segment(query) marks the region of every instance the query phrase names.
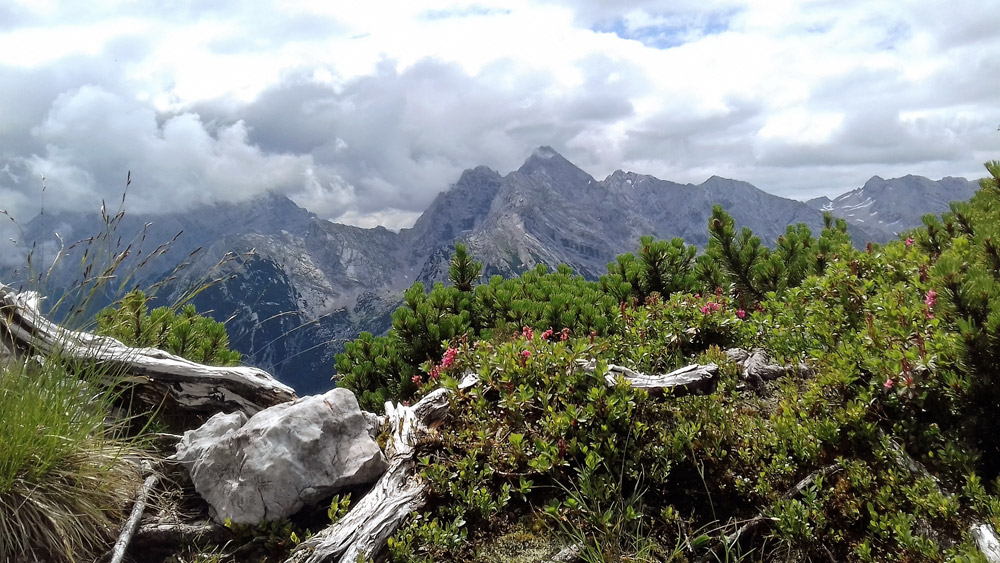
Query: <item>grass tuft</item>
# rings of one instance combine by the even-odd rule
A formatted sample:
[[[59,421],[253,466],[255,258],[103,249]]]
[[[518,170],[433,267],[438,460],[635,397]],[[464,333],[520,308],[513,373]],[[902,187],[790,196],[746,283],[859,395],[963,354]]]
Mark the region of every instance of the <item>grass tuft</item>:
[[[98,374],[94,369],[83,380],[69,374],[58,361],[47,360],[40,364],[33,361],[23,364],[11,363],[0,368],[0,458],[0,551],[6,560],[79,561],[93,560],[109,547],[143,477],[138,462],[140,451],[134,443],[124,438],[117,427],[105,422],[113,396],[95,384]]]

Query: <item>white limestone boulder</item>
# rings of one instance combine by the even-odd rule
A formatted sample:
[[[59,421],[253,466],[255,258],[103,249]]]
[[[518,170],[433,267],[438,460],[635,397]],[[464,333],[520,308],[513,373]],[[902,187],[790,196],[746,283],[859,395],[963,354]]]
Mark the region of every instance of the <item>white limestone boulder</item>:
[[[388,467],[383,454],[368,432],[369,425],[353,394],[346,389],[336,388],[322,395],[311,396],[268,408],[247,419],[242,414],[216,415],[199,428],[186,433],[178,445],[174,458],[188,469],[196,490],[210,505],[210,514],[216,521],[252,524],[291,516],[306,505],[314,503],[346,487],[375,482]]]

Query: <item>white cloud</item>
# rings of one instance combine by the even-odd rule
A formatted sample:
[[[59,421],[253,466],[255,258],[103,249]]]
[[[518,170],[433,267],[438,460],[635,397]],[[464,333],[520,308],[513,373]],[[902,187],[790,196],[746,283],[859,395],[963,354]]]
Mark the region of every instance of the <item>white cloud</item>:
[[[59,95],[43,123],[33,129],[32,135],[44,144],[46,150],[23,159],[32,175],[46,177],[46,183],[61,194],[50,205],[61,210],[98,206],[101,199],[115,200],[124,188],[126,174],[130,171],[133,182],[131,202],[135,211],[156,213],[219,201],[248,199],[269,190],[294,191],[302,185],[301,171],[312,165],[311,156],[265,153],[250,143],[244,122],[212,126],[206,125],[197,114],[184,113],[162,119],[150,108],[93,86],[85,86]]]
[[[23,3],[5,7],[0,28],[0,93],[9,109],[0,119],[0,178],[1,207],[27,208],[29,177],[45,174],[49,188],[62,194],[52,205],[81,206],[121,191],[126,171],[133,171],[135,204],[157,209],[248,197],[269,189],[285,192],[320,215],[364,225],[382,221],[394,228],[405,226],[464,169],[484,163],[507,173],[537,145],[551,145],[598,178],[622,167],[676,181],[700,182],[713,173],[738,178],[783,195],[804,197],[855,188],[873,174],[979,175],[980,162],[1000,153],[1000,110],[994,102],[1000,87],[1000,37],[985,14],[1000,8],[998,0],[945,2],[746,2],[723,0],[592,0],[338,3],[301,1],[266,4],[175,2],[166,7],[149,2]]]

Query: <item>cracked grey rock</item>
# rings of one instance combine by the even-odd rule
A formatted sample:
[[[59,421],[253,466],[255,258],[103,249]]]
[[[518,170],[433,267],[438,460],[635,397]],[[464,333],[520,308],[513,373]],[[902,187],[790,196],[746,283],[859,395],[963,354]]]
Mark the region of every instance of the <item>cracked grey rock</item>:
[[[387,465],[381,450],[369,434],[369,425],[354,396],[349,390],[337,388],[322,395],[311,396],[265,409],[248,419],[235,414],[214,416],[201,427],[186,433],[177,447],[175,459],[188,469],[196,490],[209,504],[211,517],[216,521],[251,524],[288,517],[307,505],[312,504],[347,487],[374,482],[384,473]]]

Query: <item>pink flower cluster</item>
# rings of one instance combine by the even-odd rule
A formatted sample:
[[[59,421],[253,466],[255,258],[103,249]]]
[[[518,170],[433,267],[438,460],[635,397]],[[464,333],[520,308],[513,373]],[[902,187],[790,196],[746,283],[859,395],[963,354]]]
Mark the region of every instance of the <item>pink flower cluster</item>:
[[[458,352],[457,348],[449,347],[444,353],[440,364],[432,364],[429,373],[429,380],[438,380],[444,371],[454,367]],[[420,375],[416,375],[411,379],[419,388],[423,382]]]
[[[907,237],[905,241],[905,245],[906,247],[910,247],[913,245],[914,241],[914,239],[910,237]]]
[[[533,329],[529,326],[524,326],[522,330],[521,336],[527,340],[533,340]]]
[[[742,309],[738,309],[736,312],[736,316],[741,319],[745,319],[746,315],[746,311]]]
[[[454,364],[458,352],[456,348],[450,347],[445,351],[441,363],[441,367],[445,369],[450,369]]]
[[[927,309],[924,316],[928,319],[933,319],[934,316],[931,310],[934,306],[936,302],[936,298],[937,294],[934,290],[930,290],[926,293],[924,302]]]
[[[914,381],[913,377],[908,374],[903,374],[900,379],[901,383],[906,387],[909,387],[913,385]],[[895,382],[892,378],[888,378],[883,385],[887,389],[891,389],[895,383]]]
[[[526,364],[527,359],[532,355],[530,351],[526,350],[525,350],[520,353],[520,363],[523,368]]]
[[[567,341],[571,332],[569,328],[563,328],[559,333],[555,333],[551,327],[542,332],[540,336],[542,340],[548,340],[552,339],[554,335],[558,335],[560,341]],[[522,334],[523,337],[530,340],[533,336],[533,330],[529,327],[524,327]]]
[[[713,302],[709,302],[701,308],[701,312],[706,315],[719,311],[721,307],[719,303]]]

